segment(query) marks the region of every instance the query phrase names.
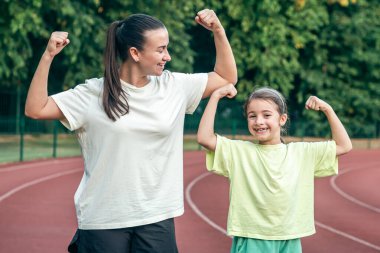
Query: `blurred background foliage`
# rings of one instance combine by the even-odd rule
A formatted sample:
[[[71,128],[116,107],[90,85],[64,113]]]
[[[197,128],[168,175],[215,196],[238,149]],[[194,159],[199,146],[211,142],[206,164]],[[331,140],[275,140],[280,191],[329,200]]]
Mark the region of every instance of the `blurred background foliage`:
[[[169,0],[110,0],[106,1],[96,0],[2,0],[0,4],[0,90],[26,92],[41,55],[52,31],[61,30],[69,32],[70,44],[54,61],[50,74],[49,93],[55,93],[72,87],[88,78],[102,76],[103,72],[102,60],[106,29],[111,22],[123,19],[133,13],[145,13],[158,17],[166,26],[170,35],[169,49],[172,59],[167,69],[178,72],[207,72],[213,70],[215,55],[212,34],[194,22],[195,13],[204,8],[213,9],[218,15],[230,40],[237,63],[239,76],[237,102],[243,102],[254,87],[269,86],[278,89],[287,97],[292,128],[292,134],[306,133],[312,135],[328,134],[328,125],[322,114],[308,112],[304,110],[304,103],[309,95],[317,95],[331,104],[353,137],[379,137],[380,127],[380,2],[376,0],[216,0],[201,1]],[[0,108],[1,118],[14,113],[17,110]],[[243,119],[241,113],[222,113],[220,117],[234,117]],[[0,93],[1,100],[5,93]],[[302,127],[297,125],[302,120]]]

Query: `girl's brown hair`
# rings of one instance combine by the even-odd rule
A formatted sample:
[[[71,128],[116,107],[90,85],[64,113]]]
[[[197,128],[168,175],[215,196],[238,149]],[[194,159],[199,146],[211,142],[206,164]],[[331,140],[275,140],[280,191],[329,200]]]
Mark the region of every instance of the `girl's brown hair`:
[[[265,87],[254,90],[247,99],[244,105],[244,108],[245,116],[247,116],[247,112],[248,106],[251,101],[255,99],[261,99],[273,102],[277,106],[277,110],[280,115],[287,114],[288,114],[286,101],[283,95],[275,89],[267,87]],[[283,125],[285,126],[281,126],[281,134],[286,134],[286,126],[287,124]],[[282,138],[281,137],[281,141],[284,142]],[[288,122],[289,118],[287,121]]]

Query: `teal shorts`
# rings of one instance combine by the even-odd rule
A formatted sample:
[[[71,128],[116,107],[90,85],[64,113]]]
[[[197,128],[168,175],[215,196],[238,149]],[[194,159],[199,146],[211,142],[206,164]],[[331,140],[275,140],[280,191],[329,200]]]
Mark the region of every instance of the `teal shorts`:
[[[301,241],[300,239],[282,240],[263,240],[251,238],[239,237],[234,237],[230,253],[302,253]]]

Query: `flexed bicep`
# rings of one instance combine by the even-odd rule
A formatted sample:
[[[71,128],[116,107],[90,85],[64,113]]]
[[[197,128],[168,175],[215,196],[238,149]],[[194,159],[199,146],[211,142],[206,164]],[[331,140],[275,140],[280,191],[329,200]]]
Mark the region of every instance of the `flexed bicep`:
[[[31,118],[38,119],[62,119],[63,115],[61,111],[53,100],[52,98],[48,97],[48,78],[50,67],[55,56],[62,51],[62,49],[70,43],[67,32],[53,32],[50,37],[45,51],[42,56],[35,72],[29,88],[25,106],[25,115]]]

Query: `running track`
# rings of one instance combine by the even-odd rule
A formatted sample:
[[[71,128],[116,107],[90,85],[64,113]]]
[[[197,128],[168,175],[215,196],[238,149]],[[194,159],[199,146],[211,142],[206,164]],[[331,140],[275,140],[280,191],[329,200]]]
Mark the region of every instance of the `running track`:
[[[73,196],[81,177],[83,164],[80,158],[59,159],[0,165],[0,252],[15,253],[45,253],[66,252],[66,247],[76,228],[76,222],[73,201]],[[365,253],[380,252],[380,150],[355,150],[340,159],[340,175],[316,180],[315,213],[318,234],[302,239],[304,253],[322,253],[326,252],[343,253]],[[225,233],[228,203],[228,182],[225,178],[207,173],[204,164],[204,152],[185,152],[185,168],[184,172],[185,188],[185,215],[176,219],[176,229],[178,246],[181,253],[228,253],[231,240]]]

